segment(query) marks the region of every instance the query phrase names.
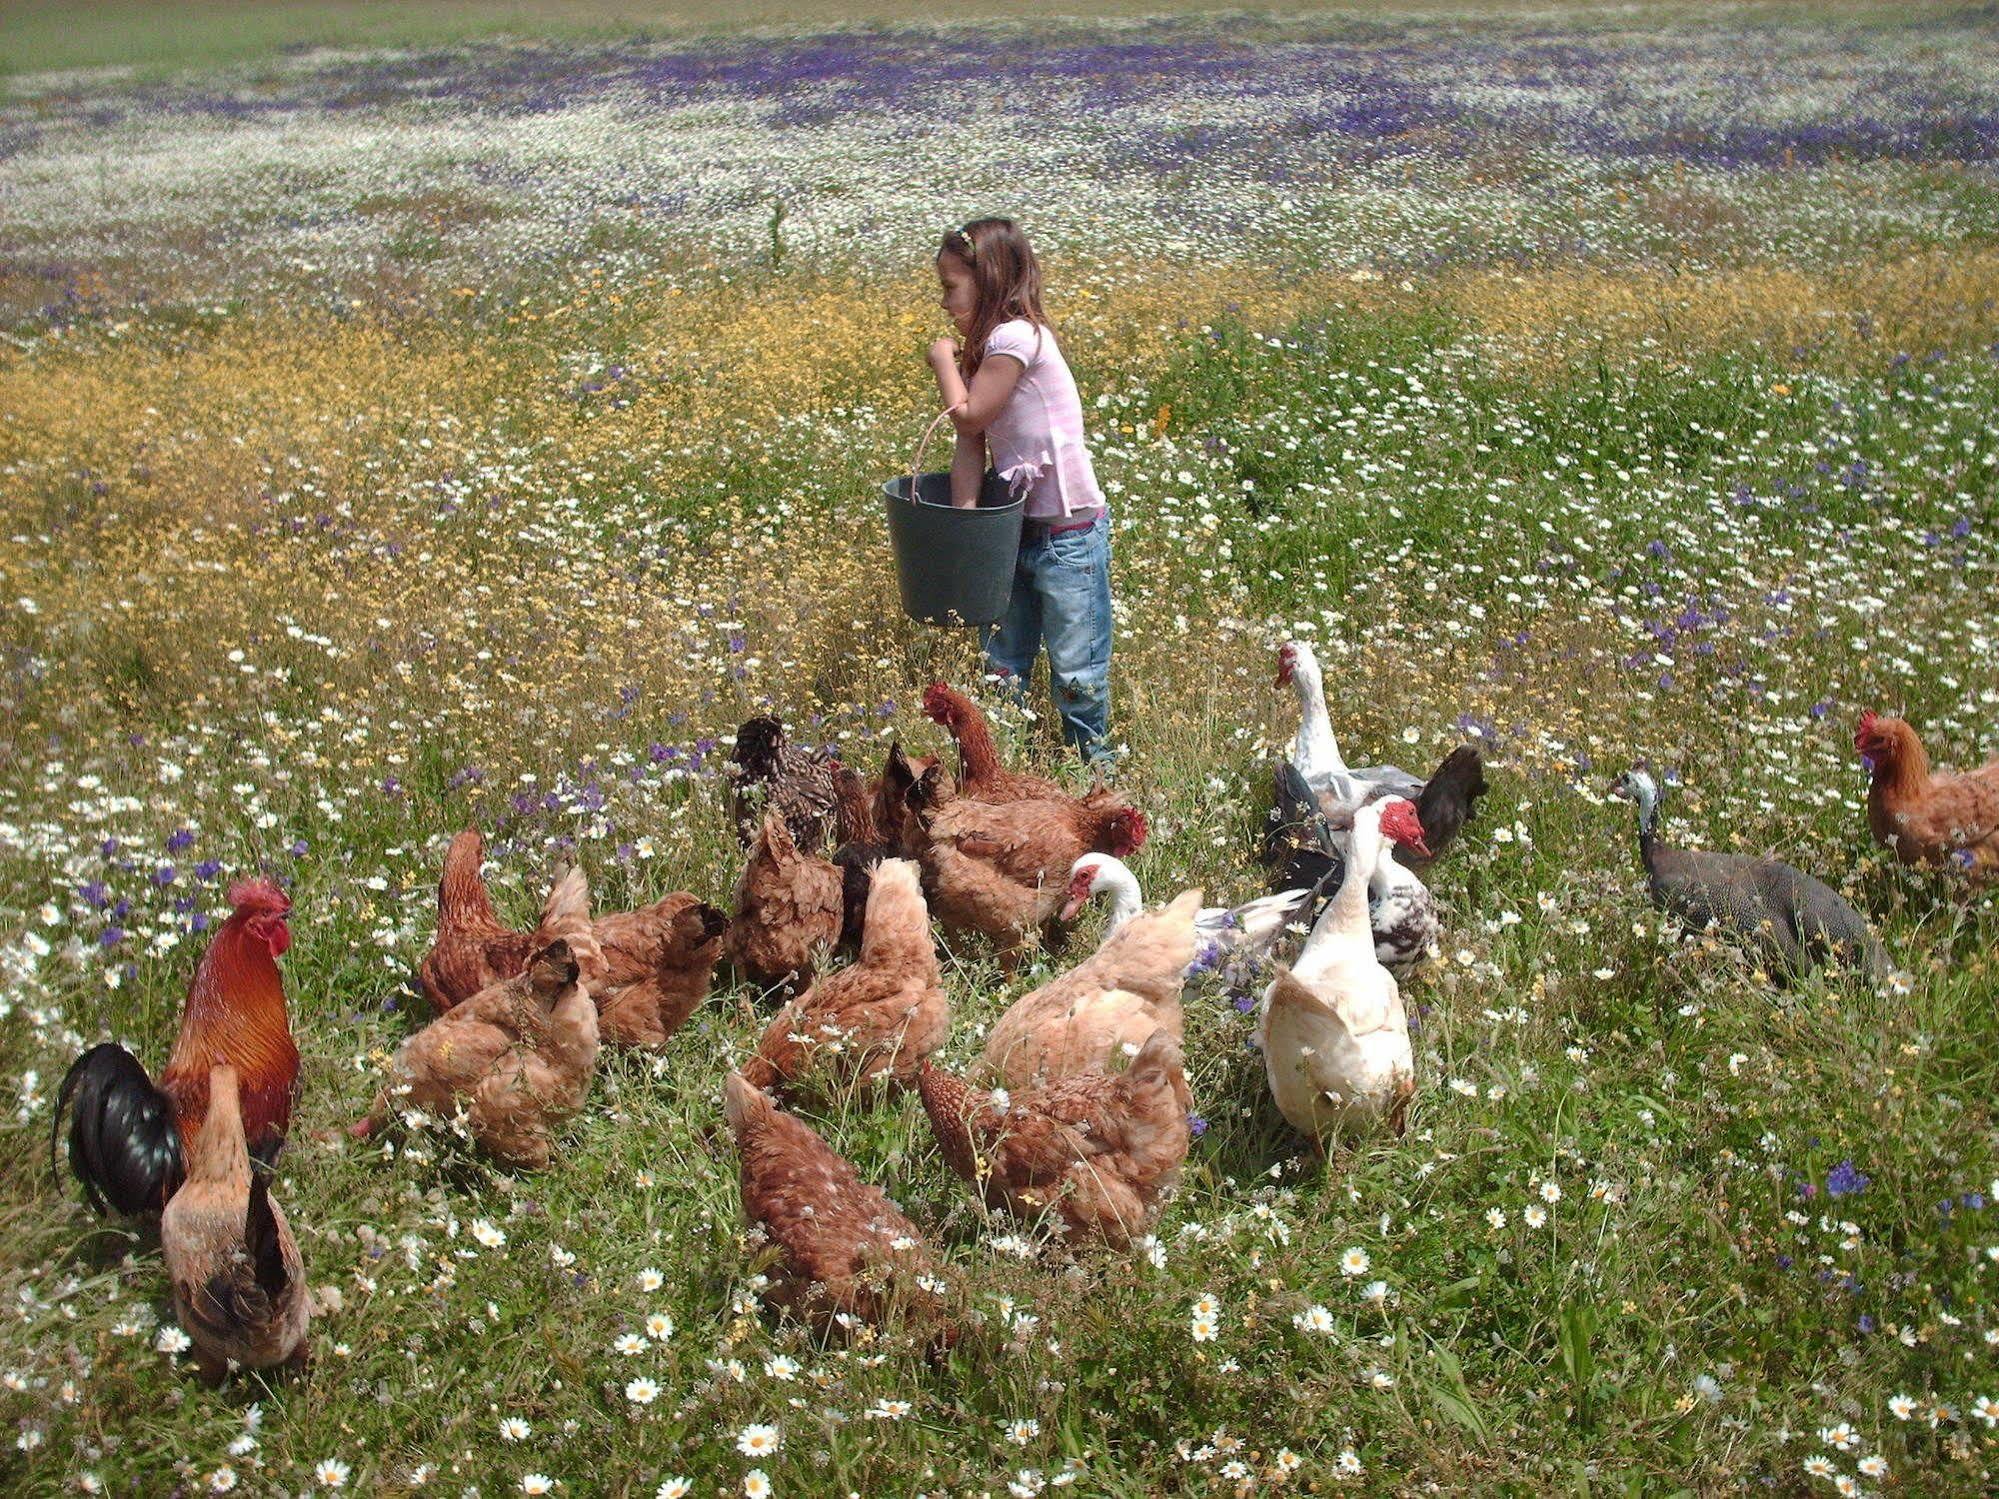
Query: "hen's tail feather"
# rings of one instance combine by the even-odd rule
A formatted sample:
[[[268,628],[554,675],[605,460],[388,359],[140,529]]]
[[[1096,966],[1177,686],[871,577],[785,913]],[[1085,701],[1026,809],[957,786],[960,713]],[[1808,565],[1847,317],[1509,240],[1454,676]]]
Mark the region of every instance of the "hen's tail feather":
[[[275,1297],[286,1289],[290,1276],[285,1266],[282,1241],[269,1197],[269,1171],[253,1168],[245,1225],[245,1244],[257,1284],[269,1295]]]
[[[65,1112],[71,1113],[67,1152],[70,1166],[95,1211],[134,1214],[160,1210],[184,1179],[184,1162],[173,1102],[151,1082],[142,1065],[125,1049],[108,1041],[91,1048],[74,1062],[60,1085],[50,1139],[51,1167]]]

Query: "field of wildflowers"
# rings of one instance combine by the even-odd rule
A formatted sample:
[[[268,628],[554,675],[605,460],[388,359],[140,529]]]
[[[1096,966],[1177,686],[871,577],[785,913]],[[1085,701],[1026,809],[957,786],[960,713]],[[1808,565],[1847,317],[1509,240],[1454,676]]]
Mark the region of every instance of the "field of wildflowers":
[[[6,1173],[0,1177],[0,1486],[10,1493],[1103,1494],[1318,1492],[1992,1492],[1999,1463],[1999,904],[1891,862],[1867,837],[1851,726],[1863,707],[1904,709],[1941,759],[1972,764],[1999,750],[1999,47],[1988,8],[1643,11],[1043,22],[664,41],[297,51],[169,77],[38,71],[0,79],[0,952]],[[942,327],[927,257],[938,230],[979,212],[1016,213],[1037,238],[1116,514],[1119,779],[1153,816],[1145,889],[1247,898],[1271,755],[1296,723],[1270,676],[1279,639],[1313,640],[1354,758],[1422,764],[1475,739],[1496,789],[1435,881],[1449,915],[1442,957],[1409,985],[1421,1088],[1407,1138],[1316,1161],[1274,1113],[1249,1038],[1252,982],[1217,974],[1188,1010],[1188,1067],[1202,1123],[1180,1194],[1136,1257],[1077,1252],[979,1209],[941,1163],[917,1103],[832,1105],[813,1121],[937,1240],[964,1285],[971,1334],[945,1364],[890,1338],[825,1347],[760,1310],[718,1087],[761,1023],[726,986],[658,1060],[611,1054],[550,1172],[498,1173],[447,1134],[360,1148],[319,1138],[362,1112],[419,1005],[403,981],[429,941],[440,850],[461,825],[487,829],[504,916],[526,918],[559,857],[581,858],[606,908],[684,888],[726,902],[739,868],[718,768],[736,722],[766,706],[870,769],[891,738],[937,747],[913,699],[933,676],[973,680],[971,644],[898,617],[876,496],[929,415],[922,348]],[[158,1060],[229,877],[261,868],[289,887],[297,941],[283,961],[304,1062],[301,1116],[278,1182],[322,1303],[307,1377],[196,1385],[150,1232],[92,1218],[46,1171],[53,1082],[80,1047],[109,1034]],[[1914,980],[1904,995],[1813,982],[1779,993],[1716,942],[1684,943],[1646,904],[1630,810],[1602,792],[1639,755],[1665,771],[1672,839],[1786,857],[1849,893]],[[1024,990],[968,943],[948,963],[957,1063]],[[1000,715],[1013,757],[1057,757],[1046,723]]]

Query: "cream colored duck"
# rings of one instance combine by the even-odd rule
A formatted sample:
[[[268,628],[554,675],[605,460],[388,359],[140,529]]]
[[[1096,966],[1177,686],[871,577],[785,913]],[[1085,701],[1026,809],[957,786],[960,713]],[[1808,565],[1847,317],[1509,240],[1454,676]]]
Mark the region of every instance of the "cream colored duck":
[[[1384,1121],[1400,1135],[1414,1088],[1413,1056],[1402,999],[1394,976],[1377,959],[1367,885],[1389,842],[1420,841],[1422,831],[1412,803],[1396,796],[1362,806],[1355,811],[1340,888],[1321,915],[1295,965],[1280,969],[1262,998],[1257,1037],[1277,1107],[1295,1127],[1321,1145],[1330,1135],[1352,1136]]]

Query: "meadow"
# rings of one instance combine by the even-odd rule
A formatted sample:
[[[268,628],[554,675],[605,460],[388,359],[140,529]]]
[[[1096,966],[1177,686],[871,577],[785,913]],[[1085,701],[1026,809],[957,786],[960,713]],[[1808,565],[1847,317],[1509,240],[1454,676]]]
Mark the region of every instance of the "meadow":
[[[877,1495],[1371,1493],[1991,1493],[1999,1479],[1999,903],[1946,874],[1902,869],[1868,838],[1853,723],[1867,707],[1906,712],[1940,760],[1977,764],[1999,751],[1999,40],[1989,5],[1514,8],[929,21],[888,8],[861,26],[637,35],[615,5],[560,26],[535,5],[353,40],[216,21],[158,67],[129,7],[35,21],[0,81],[0,1156],[0,1486],[10,1493]],[[1035,234],[1115,515],[1117,779],[1153,821],[1137,870],[1149,897],[1249,898],[1271,764],[1297,722],[1272,673],[1282,639],[1313,641],[1351,757],[1424,766],[1473,741],[1495,789],[1432,882],[1447,910],[1443,951],[1409,984],[1420,1086],[1408,1135],[1315,1158],[1277,1115],[1249,1039],[1257,975],[1213,974],[1188,1002],[1188,1058],[1200,1127],[1180,1193],[1137,1254],[1084,1250],[982,1209],[943,1164],[916,1100],[837,1099],[808,1116],[941,1247],[969,1332],[946,1361],[896,1336],[826,1344],[760,1308],[719,1085],[762,1028],[747,989],[726,982],[660,1057],[610,1054],[549,1172],[501,1172],[446,1130],[357,1147],[342,1137],[424,1009],[405,981],[430,940],[441,849],[461,826],[485,829],[502,915],[527,921],[559,860],[580,859],[606,909],[684,889],[726,905],[741,865],[719,770],[740,720],[767,707],[871,772],[890,744],[943,745],[915,703],[933,677],[976,684],[974,643],[900,617],[878,497],[929,418],[937,236],[980,212],[1013,212]],[[230,878],[263,869],[289,889],[296,940],[283,962],[304,1075],[278,1185],[321,1299],[307,1376],[195,1383],[150,1229],[93,1217],[48,1167],[53,1090],[73,1055],[108,1035],[156,1066]],[[1721,941],[1687,941],[1646,902],[1632,810],[1603,793],[1640,756],[1667,781],[1670,839],[1787,858],[1846,892],[1911,976],[1905,993],[1817,979],[1779,991]],[[1046,965],[1007,979],[973,940],[950,947],[954,1067]],[[1043,719],[994,705],[1009,756],[1084,782]]]

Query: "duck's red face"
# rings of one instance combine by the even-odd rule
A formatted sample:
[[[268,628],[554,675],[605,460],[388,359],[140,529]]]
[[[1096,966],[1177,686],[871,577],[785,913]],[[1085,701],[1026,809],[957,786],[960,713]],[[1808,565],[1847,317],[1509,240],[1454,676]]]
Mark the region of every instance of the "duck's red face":
[[[1085,863],[1074,872],[1068,886],[1058,919],[1065,924],[1074,921],[1094,894],[1098,866],[1093,863]]]
[[[1422,855],[1429,856],[1431,852],[1425,842],[1422,826],[1414,804],[1404,798],[1395,798],[1385,803],[1381,819],[1381,831],[1392,843],[1411,848]]]
[[[1278,652],[1278,667],[1274,686],[1282,688],[1294,680],[1297,657],[1295,646],[1290,643],[1285,643]]]

